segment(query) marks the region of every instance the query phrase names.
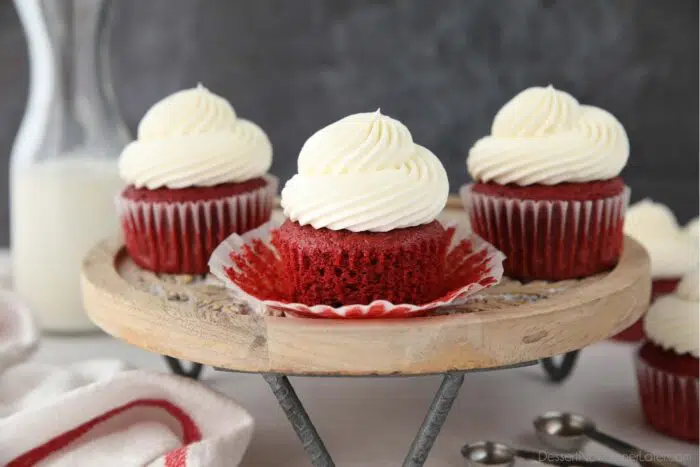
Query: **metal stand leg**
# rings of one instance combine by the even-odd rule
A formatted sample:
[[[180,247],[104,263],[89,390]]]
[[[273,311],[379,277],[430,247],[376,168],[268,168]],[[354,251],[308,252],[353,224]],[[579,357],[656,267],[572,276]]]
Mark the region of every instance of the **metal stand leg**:
[[[185,370],[180,360],[169,356],[164,356],[172,372],[177,375],[197,380],[198,379],[203,368],[203,365],[199,363],[192,363],[192,367],[188,370]]]
[[[312,463],[316,467],[336,467],[324,444],[287,377],[283,375],[263,374],[264,378],[271,388],[292,425]],[[413,441],[403,464],[404,467],[419,467],[423,466],[457,396],[464,379],[464,373],[446,373],[439,389],[417,434]]]
[[[336,467],[324,444],[287,377],[283,375],[269,374],[263,374],[263,377],[270,386],[279,403],[293,427],[314,467]]]
[[[558,383],[563,381],[569,377],[577,360],[579,352],[578,350],[565,354],[560,365],[555,363],[553,358],[546,358],[541,360],[542,365],[549,378],[553,382]]]
[[[404,467],[419,467],[423,466],[441,429],[458,394],[464,379],[464,373],[448,373],[444,375],[443,380],[437,392],[422,424],[419,431],[413,441],[403,464]]]

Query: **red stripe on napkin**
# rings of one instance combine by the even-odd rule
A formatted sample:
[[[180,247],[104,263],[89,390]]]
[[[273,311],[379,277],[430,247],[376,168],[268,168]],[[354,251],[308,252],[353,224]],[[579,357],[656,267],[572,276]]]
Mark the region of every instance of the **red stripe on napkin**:
[[[6,467],[30,467],[71,444],[99,424],[130,409],[138,407],[157,407],[165,410],[180,423],[183,433],[183,444],[186,445],[201,440],[201,432],[190,416],[179,407],[166,400],[158,399],[139,399],[111,410],[100,416],[96,417],[77,427],[60,435],[16,458],[8,463]],[[166,467],[184,467],[186,460],[186,449],[180,448],[167,454],[166,461]],[[185,454],[178,454],[182,450]]]
[[[165,458],[165,467],[186,467],[187,455],[188,446],[183,446],[168,453]]]

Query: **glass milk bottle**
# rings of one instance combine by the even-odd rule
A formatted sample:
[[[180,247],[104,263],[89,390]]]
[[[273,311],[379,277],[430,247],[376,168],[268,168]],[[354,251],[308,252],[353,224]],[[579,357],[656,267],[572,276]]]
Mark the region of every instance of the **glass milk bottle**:
[[[113,199],[122,184],[118,176],[117,157],[129,138],[114,101],[108,69],[108,37],[109,0],[14,0],[26,35],[30,60],[30,81],[28,103],[11,155],[11,242],[15,290],[32,306],[42,330],[52,332],[79,333],[95,329],[83,310],[80,291],[80,268],[83,257],[100,240],[117,234],[119,230]]]

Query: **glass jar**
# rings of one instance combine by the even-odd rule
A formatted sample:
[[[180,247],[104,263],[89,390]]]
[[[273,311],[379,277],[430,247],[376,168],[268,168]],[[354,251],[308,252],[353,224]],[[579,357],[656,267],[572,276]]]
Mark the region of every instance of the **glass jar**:
[[[44,331],[75,333],[95,329],[83,310],[80,290],[80,268],[83,257],[98,241],[118,233],[118,223],[113,200],[122,183],[118,177],[117,156],[130,138],[117,109],[110,80],[108,46],[109,0],[14,0],[27,38],[30,64],[30,82],[27,108],[12,151],[10,172],[11,234],[14,288],[34,310],[40,325]]]

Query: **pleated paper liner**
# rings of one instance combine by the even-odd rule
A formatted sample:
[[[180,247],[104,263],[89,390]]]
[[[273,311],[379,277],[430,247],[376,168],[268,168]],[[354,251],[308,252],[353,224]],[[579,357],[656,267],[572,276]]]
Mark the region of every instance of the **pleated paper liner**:
[[[678,375],[653,366],[637,356],[636,367],[640,400],[644,414],[649,424],[658,431],[672,437],[692,442],[698,443],[698,414],[699,406],[698,377]]]
[[[369,304],[350,304],[337,307],[321,304],[310,304],[292,303],[290,299],[292,295],[281,259],[272,242],[272,232],[279,227],[281,221],[273,220],[243,235],[233,234],[217,247],[209,262],[210,271],[239,297],[250,304],[253,309],[261,312],[266,307],[280,311],[291,316],[325,318],[399,318],[424,315],[442,307],[461,304],[472,294],[498,283],[503,275],[503,254],[478,236],[455,224],[443,224],[452,234],[452,240],[447,252],[444,278],[445,290],[441,297],[425,304],[394,304],[384,300],[377,300]]]
[[[622,250],[624,214],[628,203],[630,190],[626,187],[621,194],[598,200],[580,201],[522,200],[475,193],[471,184],[461,187],[460,194],[475,232],[504,253],[507,257],[504,266],[506,276],[524,280],[540,279],[554,281],[590,276],[612,268],[617,264]]]
[[[183,274],[205,274],[208,270],[208,261],[214,249],[232,233],[243,233],[262,225],[270,219],[278,184],[277,177],[265,175],[266,185],[250,192],[218,199],[188,202],[156,202],[128,200],[118,194],[116,203],[128,253],[135,263],[146,269],[160,273]]]

